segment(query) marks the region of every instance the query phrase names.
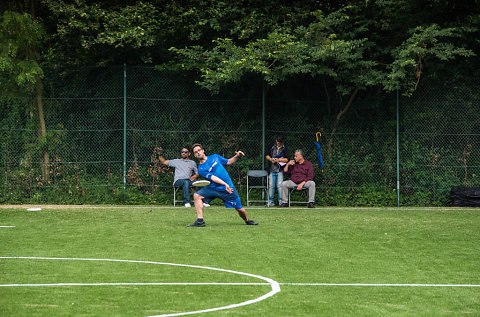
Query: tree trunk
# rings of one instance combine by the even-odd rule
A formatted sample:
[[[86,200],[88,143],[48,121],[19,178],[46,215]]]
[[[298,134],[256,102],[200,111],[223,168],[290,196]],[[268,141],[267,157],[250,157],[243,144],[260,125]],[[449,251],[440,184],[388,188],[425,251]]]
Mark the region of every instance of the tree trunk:
[[[38,126],[38,135],[40,148],[43,153],[43,158],[41,161],[41,166],[42,178],[45,183],[49,180],[49,155],[48,150],[46,144],[46,139],[47,135],[45,122],[43,102],[42,93],[42,86],[41,79],[37,76],[37,81],[35,87],[35,105],[37,110]]]
[[[355,89],[350,96],[350,97],[347,103],[343,109],[337,114],[331,134],[327,145],[327,151],[329,159],[330,161],[333,152],[332,151],[335,134],[337,130],[340,121],[352,104],[357,94],[359,89],[355,87]]]
[[[323,76],[322,81],[324,90],[326,95],[327,101],[327,105],[328,115],[331,115],[331,105],[330,98],[326,84],[325,76],[324,78]]]

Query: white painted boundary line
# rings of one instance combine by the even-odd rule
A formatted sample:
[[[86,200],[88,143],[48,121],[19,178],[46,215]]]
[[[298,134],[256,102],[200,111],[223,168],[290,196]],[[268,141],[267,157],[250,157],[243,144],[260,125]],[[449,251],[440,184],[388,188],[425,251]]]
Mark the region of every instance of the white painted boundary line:
[[[348,286],[371,287],[480,287],[480,285],[474,284],[399,284],[377,283],[278,283],[281,285],[304,286]]]
[[[54,210],[63,209],[153,209],[186,209],[182,206],[151,206],[142,206],[134,205],[136,206],[124,205],[39,205],[43,209],[50,209]],[[342,210],[383,210],[396,211],[400,210],[398,207],[347,207],[325,206],[317,206],[316,210],[320,211],[325,210],[331,210],[335,211]],[[401,210],[413,211],[441,211],[464,210],[474,210],[474,207],[401,207]],[[39,207],[36,205],[0,205],[0,209],[24,209],[32,207]],[[263,206],[251,206],[246,209],[256,209],[269,210],[273,211],[279,209]],[[223,205],[212,205],[210,208],[224,209]],[[288,209],[304,209],[307,207],[293,206]]]
[[[130,285],[203,285],[257,285],[266,286],[270,285],[273,290],[257,298],[236,304],[195,311],[160,315],[151,316],[149,317],[172,316],[178,316],[195,314],[234,308],[243,306],[259,302],[280,292],[280,285],[305,286],[338,286],[371,287],[463,287],[480,287],[480,285],[472,284],[397,284],[375,283],[279,283],[271,279],[257,275],[241,272],[216,268],[193,265],[170,263],[147,261],[124,260],[108,259],[74,258],[31,257],[0,257],[0,259],[22,259],[45,260],[97,261],[137,263],[155,264],[194,268],[205,269],[242,275],[257,278],[265,281],[268,283],[67,283],[45,284],[6,284],[0,285],[0,287],[31,286],[31,287],[40,286],[107,286]]]
[[[17,226],[0,226],[0,228],[14,228]]]
[[[188,286],[205,285],[212,286],[210,285],[231,286],[269,286],[271,283],[216,283],[212,282],[196,283],[175,283],[170,283],[63,283],[41,284],[0,284],[0,287],[32,287],[65,286],[153,286],[178,285],[182,286],[186,285]]]
[[[0,287],[34,287],[63,286],[154,286],[177,285],[184,286],[182,285],[193,286],[200,285],[217,286],[265,286],[272,285],[269,283],[217,283],[213,282],[195,283],[196,282],[188,283],[177,283],[171,282],[173,283],[63,283],[41,284],[0,284]],[[344,286],[367,287],[480,287],[480,285],[474,284],[399,284],[377,283],[278,283],[279,285],[302,286]]]
[[[281,291],[279,283],[269,278],[261,276],[243,272],[203,266],[171,263],[148,261],[129,260],[107,259],[77,258],[65,258],[43,257],[0,257],[0,259],[21,259],[44,260],[55,260],[78,261],[100,261],[115,262],[138,263],[150,264],[165,265],[181,267],[204,269],[242,275],[263,280],[267,282],[265,285],[270,285],[272,290],[269,292],[257,298],[239,303],[230,305],[202,310],[187,312],[151,316],[149,317],[172,316],[180,316],[223,310],[240,307],[259,302]]]

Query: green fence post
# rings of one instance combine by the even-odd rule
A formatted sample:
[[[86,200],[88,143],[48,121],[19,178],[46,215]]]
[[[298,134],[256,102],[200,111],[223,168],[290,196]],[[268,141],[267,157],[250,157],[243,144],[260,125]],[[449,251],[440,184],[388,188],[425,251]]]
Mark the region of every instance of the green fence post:
[[[126,65],[124,62],[124,69],[123,94],[124,100],[123,105],[123,116],[124,120],[123,125],[123,183],[124,201],[126,201],[126,125],[127,123],[126,118],[127,112],[126,114],[127,105],[126,92],[127,94],[126,83],[126,76],[127,78],[126,69]]]
[[[262,170],[265,170],[265,159],[264,161],[265,153],[266,132],[265,121],[265,112],[266,94],[265,83],[263,80],[262,89],[262,154],[261,158],[262,162]],[[262,189],[262,200],[266,199],[264,195],[265,195],[264,191]]]
[[[396,95],[396,153],[397,159],[396,157],[397,165],[397,207],[400,207],[400,179],[399,158],[399,92],[397,88]]]
[[[262,89],[262,170],[266,169],[265,168],[265,164],[264,160],[265,154],[265,140],[266,136],[265,119],[265,107],[266,97],[265,82],[263,82]]]

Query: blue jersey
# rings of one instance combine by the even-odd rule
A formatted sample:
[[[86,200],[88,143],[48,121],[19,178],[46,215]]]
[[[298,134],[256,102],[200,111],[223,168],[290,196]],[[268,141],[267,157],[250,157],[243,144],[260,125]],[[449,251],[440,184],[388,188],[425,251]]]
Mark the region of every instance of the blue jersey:
[[[210,187],[219,191],[224,191],[226,190],[225,186],[216,183],[211,180],[211,176],[213,175],[219,178],[229,185],[232,189],[234,187],[233,183],[229,175],[224,166],[228,161],[227,159],[217,154],[207,155],[207,159],[205,162],[198,165],[198,174],[206,179],[211,181]]]

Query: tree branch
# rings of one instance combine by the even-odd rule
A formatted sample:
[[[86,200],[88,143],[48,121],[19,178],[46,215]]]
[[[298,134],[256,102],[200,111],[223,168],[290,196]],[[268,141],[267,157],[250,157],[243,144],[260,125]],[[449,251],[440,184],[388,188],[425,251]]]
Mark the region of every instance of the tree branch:
[[[350,96],[350,97],[347,103],[343,109],[337,114],[335,121],[334,126],[331,133],[329,141],[327,145],[327,152],[330,158],[332,154],[332,150],[334,138],[336,132],[338,127],[338,125],[341,119],[352,105],[355,98],[359,90],[357,86],[354,90]]]

